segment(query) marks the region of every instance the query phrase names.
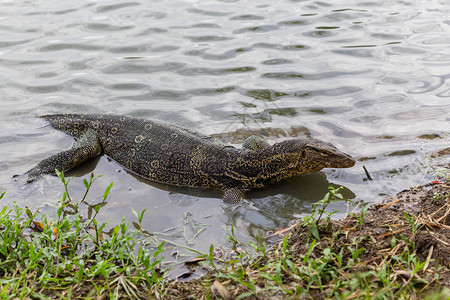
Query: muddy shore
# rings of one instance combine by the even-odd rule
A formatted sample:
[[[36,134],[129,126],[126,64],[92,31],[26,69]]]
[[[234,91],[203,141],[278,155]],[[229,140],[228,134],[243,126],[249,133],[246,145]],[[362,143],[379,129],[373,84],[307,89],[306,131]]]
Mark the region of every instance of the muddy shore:
[[[403,191],[394,196],[388,196],[382,203],[370,206],[366,212],[348,216],[344,219],[321,223],[319,227],[320,240],[315,240],[312,248],[308,227],[300,225],[292,229],[286,243],[280,242],[265,254],[223,270],[211,271],[203,278],[186,282],[172,282],[165,295],[171,298],[202,299],[212,297],[232,299],[239,297],[252,299],[279,298],[321,299],[343,295],[348,299],[361,299],[387,291],[386,284],[391,288],[388,295],[401,295],[419,299],[425,295],[443,292],[446,298],[450,287],[450,181],[434,181],[428,184]],[[322,276],[319,283],[310,283],[307,276],[301,275],[301,270],[310,270],[311,261],[319,261],[330,266],[329,273]],[[268,267],[280,261],[279,257],[289,255],[289,267]],[[273,271],[273,278],[281,279],[275,284],[269,279]],[[386,283],[379,274],[386,271]],[[232,273],[243,274],[240,280],[238,276],[227,275]],[[253,286],[244,283],[251,282]],[[323,258],[331,257],[328,261]]]

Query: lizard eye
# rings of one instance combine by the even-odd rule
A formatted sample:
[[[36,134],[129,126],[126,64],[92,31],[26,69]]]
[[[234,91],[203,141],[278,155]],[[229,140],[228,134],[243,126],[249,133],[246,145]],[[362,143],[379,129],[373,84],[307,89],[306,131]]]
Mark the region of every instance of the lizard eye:
[[[304,159],[306,159],[307,154],[306,156],[306,150],[302,150],[301,154],[301,158]]]

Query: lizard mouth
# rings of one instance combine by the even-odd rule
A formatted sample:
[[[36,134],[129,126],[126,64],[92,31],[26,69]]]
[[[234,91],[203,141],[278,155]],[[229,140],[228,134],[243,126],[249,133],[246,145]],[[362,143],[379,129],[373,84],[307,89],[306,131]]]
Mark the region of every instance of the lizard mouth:
[[[335,168],[349,168],[354,166],[356,162],[351,156],[347,154],[342,153],[334,160],[330,160],[328,166],[328,167]]]

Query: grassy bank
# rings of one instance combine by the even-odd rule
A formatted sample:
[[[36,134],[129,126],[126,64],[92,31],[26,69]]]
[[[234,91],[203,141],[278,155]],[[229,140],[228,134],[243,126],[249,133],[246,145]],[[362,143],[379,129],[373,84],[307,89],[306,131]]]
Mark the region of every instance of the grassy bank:
[[[333,220],[325,208],[331,201],[344,201],[339,189],[332,189],[323,200],[315,204],[311,216],[302,219],[293,227],[276,233],[271,238],[279,238],[280,242],[269,244],[267,238],[259,238],[251,244],[255,251],[247,251],[235,237],[232,227],[227,238],[234,251],[232,256],[226,260],[214,258],[213,244],[209,253],[200,253],[198,261],[210,271],[203,278],[186,282],[168,281],[163,270],[159,269],[164,242],[155,242],[152,253],[138,243],[141,233],[129,228],[125,220],[108,232],[104,232],[106,224],[97,224],[96,217],[108,196],[111,184],[100,198],[90,219],[79,214],[78,205],[85,201],[96,178],[92,175],[84,181],[86,192],[83,198],[77,201],[69,196],[68,180],[59,173],[65,191],[54,218],[16,206],[11,209],[4,207],[0,213],[0,294],[2,298],[101,299],[109,298],[150,299],[167,298],[204,299],[214,298],[283,299],[370,299],[450,299],[450,188],[448,182],[439,182],[405,191],[381,204],[362,208],[360,213],[355,213],[342,220]],[[135,214],[139,222],[145,217],[142,211]],[[0,198],[6,197],[3,191]]]
[[[81,297],[86,298],[150,298],[159,290],[164,289],[163,274],[158,271],[160,260],[158,256],[164,245],[160,244],[156,251],[152,254],[137,245],[137,232],[130,230],[124,219],[105,236],[103,230],[107,224],[97,224],[96,217],[99,211],[104,204],[112,185],[108,186],[100,200],[94,207],[95,211],[90,219],[84,218],[78,211],[79,204],[86,200],[89,190],[96,178],[92,175],[84,181],[86,192],[83,198],[78,202],[71,200],[68,188],[68,182],[62,174],[58,174],[63,183],[65,190],[55,217],[51,220],[44,215],[16,206],[11,210],[4,206],[0,213],[0,294],[3,299],[16,298],[38,298],[69,299]],[[0,199],[5,196],[5,192],[1,192]]]

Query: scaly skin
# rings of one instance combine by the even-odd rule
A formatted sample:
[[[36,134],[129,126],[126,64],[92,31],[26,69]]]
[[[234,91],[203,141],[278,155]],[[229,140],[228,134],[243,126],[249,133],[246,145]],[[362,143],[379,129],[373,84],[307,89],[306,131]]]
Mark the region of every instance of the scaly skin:
[[[311,138],[289,140],[270,145],[259,137],[250,137],[244,143],[242,149],[227,146],[212,138],[194,131],[156,121],[140,119],[117,115],[92,115],[63,114],[39,116],[47,121],[55,128],[73,136],[76,140],[71,149],[62,152],[43,160],[36,166],[27,172],[29,181],[35,180],[43,174],[53,173],[57,170],[66,171],[103,152],[129,170],[153,181],[172,185],[221,189],[224,193],[223,200],[228,203],[237,203],[243,198],[246,191],[256,188],[261,188],[290,177],[315,172],[325,168],[344,168],[351,167],[356,163],[350,156],[336,149],[332,144]]]

